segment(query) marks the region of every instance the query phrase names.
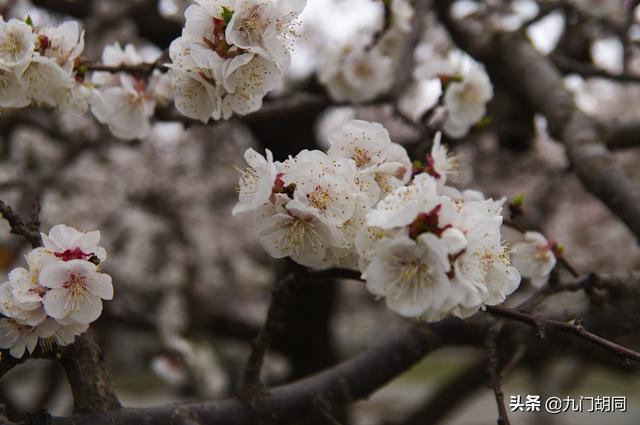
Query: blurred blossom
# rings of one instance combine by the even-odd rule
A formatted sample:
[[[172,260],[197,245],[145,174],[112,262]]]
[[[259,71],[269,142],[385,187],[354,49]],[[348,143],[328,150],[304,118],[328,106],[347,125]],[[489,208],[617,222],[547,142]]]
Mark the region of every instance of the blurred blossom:
[[[565,15],[560,11],[556,11],[537,22],[531,25],[527,29],[527,35],[537,50],[546,55],[552,52],[557,45],[564,31],[565,23]]]
[[[613,74],[620,74],[623,70],[624,66],[623,61],[624,56],[622,43],[618,37],[609,37],[596,40],[592,43],[590,52],[593,61],[596,66]]]

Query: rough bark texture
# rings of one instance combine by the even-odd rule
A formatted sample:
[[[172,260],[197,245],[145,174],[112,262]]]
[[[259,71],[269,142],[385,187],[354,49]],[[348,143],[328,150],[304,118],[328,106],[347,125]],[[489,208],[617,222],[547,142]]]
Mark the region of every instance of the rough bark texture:
[[[632,231],[636,238],[640,238],[640,191],[632,184],[601,139],[596,122],[575,107],[572,94],[564,86],[561,73],[548,58],[537,52],[522,34],[494,34],[482,22],[472,21],[457,24],[449,16],[450,1],[435,2],[440,19],[447,27],[455,42],[486,65],[494,81],[504,80],[515,94],[520,95],[522,100],[547,118],[550,133],[565,146],[571,165],[585,188],[599,199]]]
[[[111,386],[110,379],[102,360],[102,351],[89,332],[76,338],[75,342],[62,352],[61,360],[69,381],[74,398],[74,413],[104,413],[116,409],[121,406]]]

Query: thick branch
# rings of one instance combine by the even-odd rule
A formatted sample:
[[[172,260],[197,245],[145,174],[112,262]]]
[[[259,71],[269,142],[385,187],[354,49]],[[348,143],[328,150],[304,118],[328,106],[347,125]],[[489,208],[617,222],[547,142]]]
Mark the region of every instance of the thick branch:
[[[533,107],[547,118],[551,134],[565,145],[571,165],[585,188],[607,205],[613,214],[622,220],[638,239],[640,237],[640,192],[628,178],[602,142],[595,121],[577,109],[570,92],[564,87],[562,75],[549,59],[537,52],[528,41],[518,34],[496,34],[489,31],[490,26],[483,22],[478,22],[459,24],[453,21],[449,15],[449,1],[436,2],[436,9],[441,20],[447,27],[456,42],[487,65],[493,80],[506,81],[513,91],[523,96]]]
[[[463,404],[469,396],[476,392],[485,385],[487,381],[486,364],[486,359],[481,360],[465,368],[437,391],[435,395],[431,396],[417,409],[402,421],[397,424],[402,425],[434,425],[438,423],[454,410],[457,407]]]
[[[606,122],[599,122],[598,126],[602,135],[603,140],[610,149],[622,149],[636,147],[640,146],[640,121],[615,121],[611,122],[607,120]]]
[[[107,412],[119,408],[120,404],[111,386],[110,380],[102,360],[102,351],[90,334],[87,333],[77,337],[75,342],[63,351],[61,359],[69,381],[74,398],[74,413]]]
[[[236,399],[232,399],[195,404],[169,405],[145,409],[119,409],[106,414],[93,414],[51,419],[50,425],[97,425],[101,424],[140,425],[179,423],[186,419],[201,423],[215,423],[219,425],[279,424],[294,423],[316,409],[320,405],[329,404],[334,405],[345,404],[364,399],[421,360],[424,356],[438,347],[439,343],[437,335],[445,332],[433,333],[423,326],[409,325],[392,333],[383,343],[372,348],[355,357],[321,373],[291,384],[271,390],[261,401],[259,417],[247,409],[245,404]]]

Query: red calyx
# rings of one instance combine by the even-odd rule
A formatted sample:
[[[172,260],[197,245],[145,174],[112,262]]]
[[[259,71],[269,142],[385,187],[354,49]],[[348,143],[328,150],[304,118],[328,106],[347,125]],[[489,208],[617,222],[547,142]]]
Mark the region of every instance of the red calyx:
[[[443,227],[438,227],[439,215],[443,205],[438,205],[429,212],[427,213],[420,213],[413,223],[410,224],[409,229],[409,235],[412,239],[416,239],[420,235],[427,232],[432,233],[439,237],[446,229],[451,227],[451,225],[447,225]]]
[[[88,257],[92,257],[92,254],[88,254],[83,252],[80,248],[77,247],[72,250],[68,249],[62,252],[54,252],[55,256],[62,259],[64,261],[68,261],[76,259],[84,259]]]

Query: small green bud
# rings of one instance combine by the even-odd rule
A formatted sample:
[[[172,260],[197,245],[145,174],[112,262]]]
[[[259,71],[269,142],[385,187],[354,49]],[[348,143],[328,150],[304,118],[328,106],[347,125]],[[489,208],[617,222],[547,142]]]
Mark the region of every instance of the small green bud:
[[[485,128],[491,124],[492,124],[493,120],[494,119],[490,116],[486,115],[476,124],[477,129],[481,129]]]
[[[517,195],[512,199],[511,204],[511,205],[521,207],[524,205],[524,193],[523,195],[522,193]]]
[[[232,18],[234,11],[225,6],[222,6],[222,11],[221,16],[227,25],[228,24]]]

